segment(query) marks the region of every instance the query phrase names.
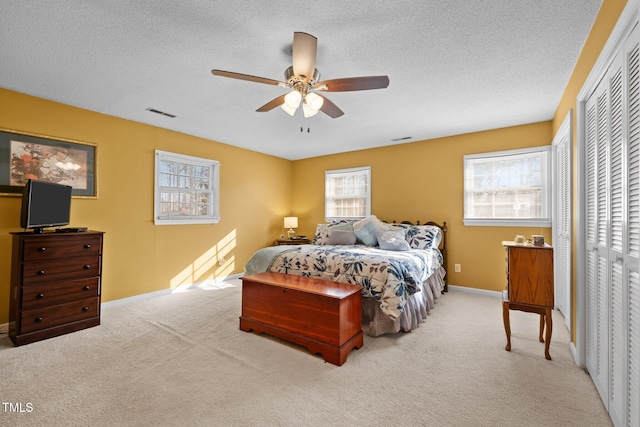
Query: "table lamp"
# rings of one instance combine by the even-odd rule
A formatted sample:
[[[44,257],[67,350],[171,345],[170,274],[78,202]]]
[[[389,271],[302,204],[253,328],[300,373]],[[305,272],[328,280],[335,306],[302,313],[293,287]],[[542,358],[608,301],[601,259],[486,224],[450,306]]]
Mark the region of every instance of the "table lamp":
[[[291,240],[294,233],[296,232],[292,229],[298,227],[298,218],[296,217],[285,217],[284,220],[284,228],[290,228],[287,232],[289,240]]]

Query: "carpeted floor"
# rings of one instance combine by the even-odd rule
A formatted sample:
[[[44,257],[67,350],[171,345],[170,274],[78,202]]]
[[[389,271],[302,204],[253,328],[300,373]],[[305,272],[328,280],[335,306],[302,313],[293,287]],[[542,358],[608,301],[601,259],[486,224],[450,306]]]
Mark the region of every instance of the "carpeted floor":
[[[296,346],[268,336],[238,331],[241,295],[240,280],[233,280],[216,287],[200,288],[103,308],[101,326],[14,349],[6,335],[0,339],[0,425],[28,426],[384,426],[608,426],[612,424],[589,376],[574,364],[569,348],[569,335],[560,315],[556,312],[550,362],[543,357],[543,345],[537,341],[538,316],[528,313],[512,312],[512,352],[506,352],[500,299],[457,291],[450,292],[439,299],[426,322],[412,332],[366,339],[364,348],[352,351],[343,367],[332,365]],[[22,404],[23,412],[12,412],[5,403]]]

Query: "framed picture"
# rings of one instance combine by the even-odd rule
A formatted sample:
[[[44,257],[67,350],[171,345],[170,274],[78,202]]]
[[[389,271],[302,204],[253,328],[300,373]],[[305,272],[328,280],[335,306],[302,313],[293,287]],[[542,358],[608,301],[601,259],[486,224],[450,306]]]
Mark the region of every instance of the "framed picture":
[[[40,180],[73,186],[73,196],[86,197],[97,197],[96,160],[96,148],[95,144],[3,129],[0,129],[0,195],[16,195],[22,193],[24,186],[28,179]]]

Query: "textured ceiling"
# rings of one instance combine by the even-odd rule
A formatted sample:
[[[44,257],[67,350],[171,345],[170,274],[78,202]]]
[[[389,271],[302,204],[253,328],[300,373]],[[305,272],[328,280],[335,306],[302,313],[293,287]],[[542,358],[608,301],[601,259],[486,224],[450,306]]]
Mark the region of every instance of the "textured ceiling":
[[[114,116],[169,129],[289,159],[297,159],[548,120],[552,118],[602,0],[553,0],[323,1],[99,0],[13,0],[3,1],[0,16],[0,87]],[[215,68],[283,81],[285,69],[291,65],[291,46],[294,31],[308,32],[318,38],[317,68],[322,80],[371,75],[388,75],[391,83],[387,89],[325,94],[346,113],[335,120],[321,113],[309,119],[290,116],[278,108],[263,114],[254,110],[287,91],[283,88],[214,76],[209,72]],[[149,112],[148,107],[177,116],[173,118]]]

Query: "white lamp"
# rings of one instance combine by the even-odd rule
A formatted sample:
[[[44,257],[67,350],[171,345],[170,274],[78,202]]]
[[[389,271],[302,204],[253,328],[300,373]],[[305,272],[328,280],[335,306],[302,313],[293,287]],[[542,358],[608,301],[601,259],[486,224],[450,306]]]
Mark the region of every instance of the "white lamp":
[[[311,92],[304,97],[303,108],[304,117],[311,117],[317,114],[323,105],[324,99],[320,96],[315,93]]]
[[[288,233],[289,240],[291,240],[292,236],[295,232],[293,229],[298,227],[298,218],[296,217],[285,217],[284,220],[284,228],[289,228]]]
[[[285,95],[284,102],[280,107],[290,115],[293,117],[296,111],[299,106],[302,96],[297,90],[293,90]]]

